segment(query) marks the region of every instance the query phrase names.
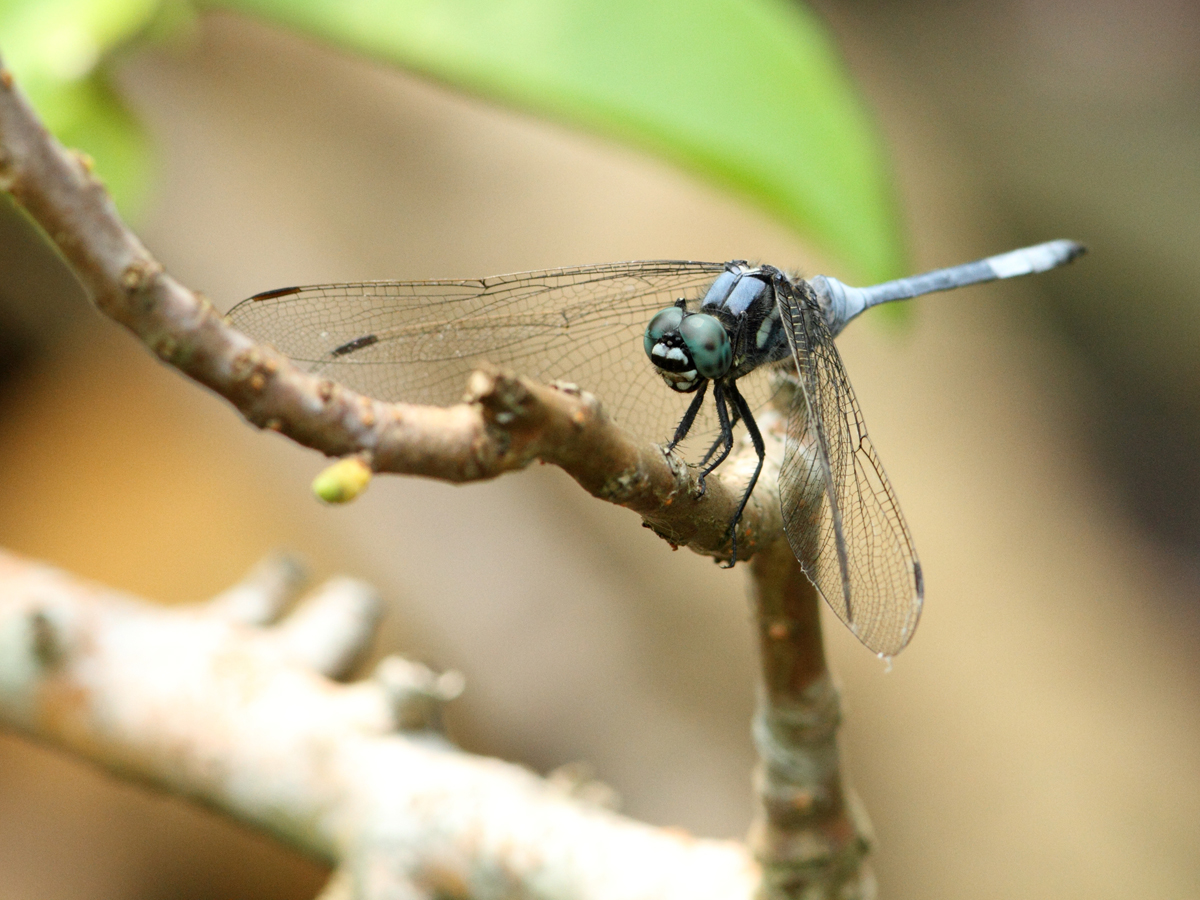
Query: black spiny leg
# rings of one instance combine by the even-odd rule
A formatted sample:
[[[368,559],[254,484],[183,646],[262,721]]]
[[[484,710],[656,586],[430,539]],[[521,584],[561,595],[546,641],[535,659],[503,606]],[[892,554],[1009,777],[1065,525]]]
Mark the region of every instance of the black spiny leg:
[[[724,444],[723,449],[716,459],[706,465],[702,464],[702,471],[698,479],[698,496],[703,496],[705,489],[705,478],[727,458],[733,447],[733,432],[723,386],[721,382],[715,382],[714,387],[714,400],[716,407],[720,432],[718,440]]]
[[[731,557],[728,567],[735,565],[737,557],[736,529],[763,467],[765,458],[765,445],[757,424],[747,403],[732,381],[727,388],[728,392],[734,403],[736,409],[746,426],[758,458],[756,469],[746,489],[730,526],[731,550]]]
[[[707,464],[713,455],[721,445],[724,439],[724,435],[718,434],[717,438],[714,441],[699,463],[699,468],[704,468]]]
[[[724,434],[719,434],[699,463],[699,467],[703,469],[723,442],[725,438]],[[731,411],[730,422],[730,429],[736,428],[741,416],[740,411],[735,408]]]
[[[667,444],[666,449],[668,453],[674,450],[675,446],[686,437],[692,426],[706,395],[708,382],[706,378],[700,385],[696,392],[693,400],[690,404],[681,420],[671,441]]]

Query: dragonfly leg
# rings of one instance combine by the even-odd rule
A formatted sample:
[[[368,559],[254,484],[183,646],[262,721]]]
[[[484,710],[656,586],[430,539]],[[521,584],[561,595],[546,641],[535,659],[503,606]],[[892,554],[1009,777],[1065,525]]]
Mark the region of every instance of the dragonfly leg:
[[[706,466],[713,455],[721,445],[725,438],[725,434],[719,434],[701,460],[699,465],[702,469]],[[730,429],[735,428],[741,418],[741,413],[735,408],[731,411],[730,420]]]
[[[715,461],[707,462],[712,453],[711,449],[702,463],[702,471],[698,479],[698,496],[703,496],[705,489],[705,478],[727,458],[733,447],[732,425],[722,382],[715,382],[714,387],[714,400],[716,407],[720,432],[718,442],[724,445]]]
[[[745,491],[730,526],[731,550],[731,557],[728,567],[732,567],[737,562],[737,526],[756,484],[764,464],[765,456],[765,446],[761,433],[746,401],[734,384],[729,383],[728,392],[733,401],[736,412],[745,423],[758,459],[757,465]]]
[[[668,453],[674,450],[675,446],[686,437],[700,409],[706,394],[708,383],[707,379],[702,381],[693,399],[680,422],[673,437],[666,447]]]
[[[699,465],[701,468],[705,467],[713,455],[721,445],[724,439],[724,435],[718,435],[702,459],[700,460]]]

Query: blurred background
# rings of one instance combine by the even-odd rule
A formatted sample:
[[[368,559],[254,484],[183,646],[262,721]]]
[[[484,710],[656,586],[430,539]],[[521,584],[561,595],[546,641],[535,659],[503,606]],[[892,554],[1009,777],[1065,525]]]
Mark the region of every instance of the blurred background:
[[[928,579],[925,617],[913,643],[888,671],[829,615],[830,663],[844,686],[846,767],[874,822],[880,896],[900,898],[1179,898],[1200,896],[1200,353],[1200,8],[1178,1],[819,4],[891,146],[915,270],[950,264],[1049,238],[1076,237],[1092,250],[1082,262],[1045,276],[921,299],[903,324],[865,320],[838,339],[846,365],[917,542]],[[303,553],[317,578],[344,572],[375,582],[391,608],[378,647],[465,672],[469,689],[452,707],[451,729],[464,747],[542,770],[586,759],[636,817],[713,836],[741,837],[751,816],[749,728],[756,668],[743,575],[665,546],[628,513],[590,500],[562,473],[544,466],[488,484],[457,488],[413,479],[380,479],[351,507],[321,508],[307,490],[323,459],[243,424],[226,404],[184,381],[88,307],[76,283],[19,214],[6,206],[0,220],[0,466],[8,473],[0,520],[2,545],[166,604],[199,600],[223,588],[274,547]],[[189,40],[132,54],[120,67],[119,85],[159,146],[158,182],[138,231],[171,273],[224,308],[253,293],[282,285],[379,278],[467,277],[551,266],[636,258],[751,259],[837,275],[815,251],[760,213],[649,158],[230,15],[206,15]],[[321,888],[324,870],[212,814],[122,783],[51,751],[0,734],[0,898],[309,897]]]

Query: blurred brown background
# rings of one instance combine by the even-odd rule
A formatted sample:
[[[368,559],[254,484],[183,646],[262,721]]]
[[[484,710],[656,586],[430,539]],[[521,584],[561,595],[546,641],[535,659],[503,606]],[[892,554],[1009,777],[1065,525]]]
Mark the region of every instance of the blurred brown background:
[[[917,268],[949,264],[1051,237],[1081,238],[1093,253],[1065,272],[919,300],[906,327],[859,323],[838,343],[920,548],[928,582],[927,612],[914,642],[889,673],[829,616],[832,664],[845,685],[847,767],[875,823],[881,896],[899,898],[1179,898],[1200,896],[1200,416],[1200,253],[1200,11],[1185,2],[823,3],[823,8],[892,145]],[[719,837],[742,835],[750,818],[750,718],[755,667],[742,575],[666,547],[627,513],[587,499],[562,473],[543,467],[489,484],[458,488],[415,480],[381,480],[348,509],[320,508],[306,488],[322,459],[241,424],[228,407],[166,369],[87,307],[76,285],[17,215],[0,221],[0,466],[6,472],[0,544],[168,604],[196,600],[223,588],[265,552],[282,545],[304,553],[318,576],[344,572],[372,579],[392,604],[379,652],[398,650],[469,676],[451,725],[465,747],[547,769],[582,758],[619,791],[629,814]],[[766,218],[650,159],[235,19],[205,18],[193,42],[137,55],[122,68],[122,85],[161,145],[160,192],[139,231],[175,275],[225,308],[259,289],[316,281],[470,276],[578,263],[639,258],[754,258],[817,273],[824,261]],[[115,781],[49,751],[0,735],[0,898],[307,897],[320,889],[322,869],[208,813]]]

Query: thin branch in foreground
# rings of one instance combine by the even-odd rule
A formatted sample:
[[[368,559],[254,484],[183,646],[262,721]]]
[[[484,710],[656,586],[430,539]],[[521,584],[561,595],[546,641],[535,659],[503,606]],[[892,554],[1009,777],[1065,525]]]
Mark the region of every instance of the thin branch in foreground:
[[[338,685],[310,667],[311,659],[342,658],[360,653],[374,630],[373,593],[362,584],[342,578],[319,592],[326,622],[341,617],[343,625],[313,635],[299,657],[289,631],[304,607],[273,626],[255,628],[233,615],[224,599],[192,609],[163,609],[7,554],[0,554],[0,724],[73,751],[115,772],[200,801],[265,830],[337,868],[341,897],[499,896],[593,900],[750,900],[758,883],[759,871],[743,847],[733,842],[696,840],[675,829],[655,829],[581,801],[519,766],[469,755],[449,744],[435,728],[441,704],[461,686],[408,661],[391,656],[368,681]],[[261,574],[239,592],[269,594]]]

